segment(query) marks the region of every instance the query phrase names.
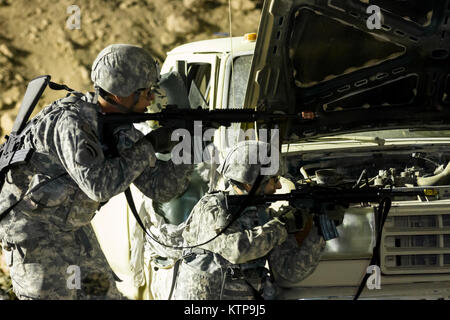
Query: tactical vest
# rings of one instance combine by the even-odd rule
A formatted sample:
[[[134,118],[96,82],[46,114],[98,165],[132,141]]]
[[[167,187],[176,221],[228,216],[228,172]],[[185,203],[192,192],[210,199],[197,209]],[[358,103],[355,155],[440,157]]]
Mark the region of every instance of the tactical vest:
[[[0,192],[0,214],[3,218],[0,222],[0,237],[16,243],[46,235],[50,229],[58,229],[64,231],[71,231],[89,223],[93,217],[99,204],[87,197],[70,177],[52,150],[45,150],[45,139],[54,135],[54,124],[68,107],[80,109],[92,108],[92,104],[81,99],[82,93],[77,94],[56,101],[45,108],[34,118],[30,120],[25,128],[21,133],[22,148],[29,148],[35,150],[28,163],[10,167],[3,186]],[[92,123],[96,123],[96,119],[87,119]],[[46,130],[44,136],[40,130]]]

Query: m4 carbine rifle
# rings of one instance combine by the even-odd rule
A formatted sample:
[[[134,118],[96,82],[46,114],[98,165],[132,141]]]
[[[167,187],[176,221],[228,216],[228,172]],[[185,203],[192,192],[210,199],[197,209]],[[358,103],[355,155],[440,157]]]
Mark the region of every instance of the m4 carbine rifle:
[[[282,114],[270,112],[258,111],[251,109],[235,109],[213,110],[206,110],[199,107],[196,109],[190,109],[180,108],[175,105],[167,105],[162,111],[155,113],[117,113],[99,114],[99,121],[101,122],[116,125],[130,123],[137,123],[151,120],[158,121],[160,125],[175,128],[183,128],[191,125],[196,121],[202,121],[202,126],[216,128],[220,126],[229,126],[233,123],[249,123],[256,122],[268,124],[278,123],[285,120],[305,121],[300,114]]]
[[[287,115],[256,111],[252,109],[241,109],[215,110],[211,111],[202,109],[181,109],[174,105],[168,105],[163,111],[156,113],[125,113],[99,114],[99,122],[105,124],[116,125],[128,123],[136,123],[151,120],[157,120],[161,125],[173,128],[192,128],[194,121],[202,121],[203,127],[209,127],[228,126],[235,122],[264,122],[270,124],[285,120],[292,119],[303,121],[299,115]],[[21,133],[27,124],[30,116],[47,86],[55,90],[66,90],[70,92],[74,91],[66,86],[49,81],[52,78],[48,75],[33,78],[29,83],[13,126],[11,133],[6,137],[7,141],[0,148],[0,190],[2,186],[10,166],[14,164],[19,165],[27,162],[30,158],[34,150],[28,149],[22,149],[22,138]]]
[[[245,195],[228,195],[225,197],[226,205],[231,206],[238,206],[245,202],[248,206],[257,205],[261,205],[281,201],[288,201],[291,206],[300,209],[307,209],[317,217],[316,222],[318,225],[319,231],[325,240],[336,239],[339,235],[334,221],[327,217],[327,208],[332,208],[336,205],[341,205],[345,207],[353,203],[377,203],[382,208],[384,208],[383,216],[387,216],[390,206],[391,199],[406,197],[429,196],[435,196],[437,193],[436,189],[417,187],[408,188],[404,187],[391,188],[370,187],[354,189],[339,187],[335,187],[316,185],[301,185],[289,193],[264,195],[255,195],[250,197]]]

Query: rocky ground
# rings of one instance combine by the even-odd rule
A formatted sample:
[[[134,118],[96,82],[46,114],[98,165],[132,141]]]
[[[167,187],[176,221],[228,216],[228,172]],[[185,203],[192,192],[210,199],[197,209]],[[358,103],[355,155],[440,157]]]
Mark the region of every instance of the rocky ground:
[[[1,254],[1,248],[0,251],[0,300],[8,300],[17,299],[12,291],[11,279],[10,279],[8,271],[4,257]]]
[[[58,1],[46,0],[0,0],[0,138],[10,131],[28,81],[37,76],[45,74],[51,75],[53,81],[66,84],[70,87],[82,91],[90,90],[90,66],[99,51],[106,46],[113,43],[128,43],[140,45],[150,51],[160,62],[164,61],[166,52],[178,45],[193,41],[223,37],[230,33],[229,10],[231,6],[232,35],[237,36],[257,30],[263,0],[229,0],[196,0],[62,0]],[[10,288],[10,281],[7,276],[7,270],[0,260],[0,299],[10,296],[3,293]],[[36,110],[65,94],[47,89]],[[72,5],[78,6],[80,15],[80,29],[73,29],[76,22],[76,11],[67,10]]]
[[[90,69],[92,61],[101,49],[112,43],[131,43],[143,46],[162,62],[167,51],[178,45],[192,41],[222,37],[229,32],[229,0],[94,0],[64,0],[56,2],[49,0],[0,0],[0,117],[1,136],[9,132],[28,81],[38,75],[50,74],[54,82],[62,82],[75,89],[85,91],[90,88]],[[262,0],[231,0],[232,35],[242,35],[248,32],[256,32],[259,20]],[[74,11],[67,12],[70,5],[77,5],[80,10],[80,29],[69,29],[68,24],[73,26]],[[39,105],[48,103],[64,94],[60,92],[47,90]]]

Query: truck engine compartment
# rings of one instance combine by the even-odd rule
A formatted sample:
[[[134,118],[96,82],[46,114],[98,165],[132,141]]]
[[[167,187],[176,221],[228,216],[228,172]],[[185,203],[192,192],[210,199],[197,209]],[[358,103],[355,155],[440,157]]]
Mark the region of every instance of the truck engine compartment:
[[[433,180],[429,178],[440,175],[445,169],[450,159],[450,150],[443,146],[436,146],[416,147],[412,150],[411,146],[388,146],[374,149],[368,148],[346,148],[338,150],[330,150],[308,151],[300,154],[296,153],[286,156],[286,174],[295,181],[303,182],[310,180],[317,182],[317,170],[332,169],[342,178],[342,183],[355,183],[361,178],[367,178],[370,186],[397,187],[411,187],[421,185],[445,185],[450,182],[450,177],[444,177],[439,180]],[[360,187],[364,186],[366,182],[362,182]]]
[[[441,144],[428,144],[369,146],[344,146],[340,148],[322,148],[314,150],[292,151],[283,154],[285,176],[299,184],[328,184],[332,186],[346,186],[352,188],[363,188],[368,185],[372,187],[391,188],[403,187],[412,188],[431,186],[437,191],[437,195],[392,199],[392,205],[383,228],[380,253],[381,269],[384,275],[395,275],[441,273],[450,273],[450,191],[449,168],[450,152],[448,146]],[[376,238],[377,203],[365,204],[351,204],[346,213],[343,224],[337,227],[340,237],[327,241],[327,246],[322,260],[342,260],[367,259],[372,256]]]

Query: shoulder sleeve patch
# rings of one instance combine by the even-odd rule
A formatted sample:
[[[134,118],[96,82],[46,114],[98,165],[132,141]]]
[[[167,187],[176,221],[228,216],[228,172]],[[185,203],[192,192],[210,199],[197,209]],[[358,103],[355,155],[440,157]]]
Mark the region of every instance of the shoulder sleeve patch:
[[[89,167],[93,166],[96,162],[100,160],[102,151],[98,149],[98,147],[99,146],[85,142],[80,145],[79,146],[76,152],[75,159],[75,161],[79,164],[83,166]]]

